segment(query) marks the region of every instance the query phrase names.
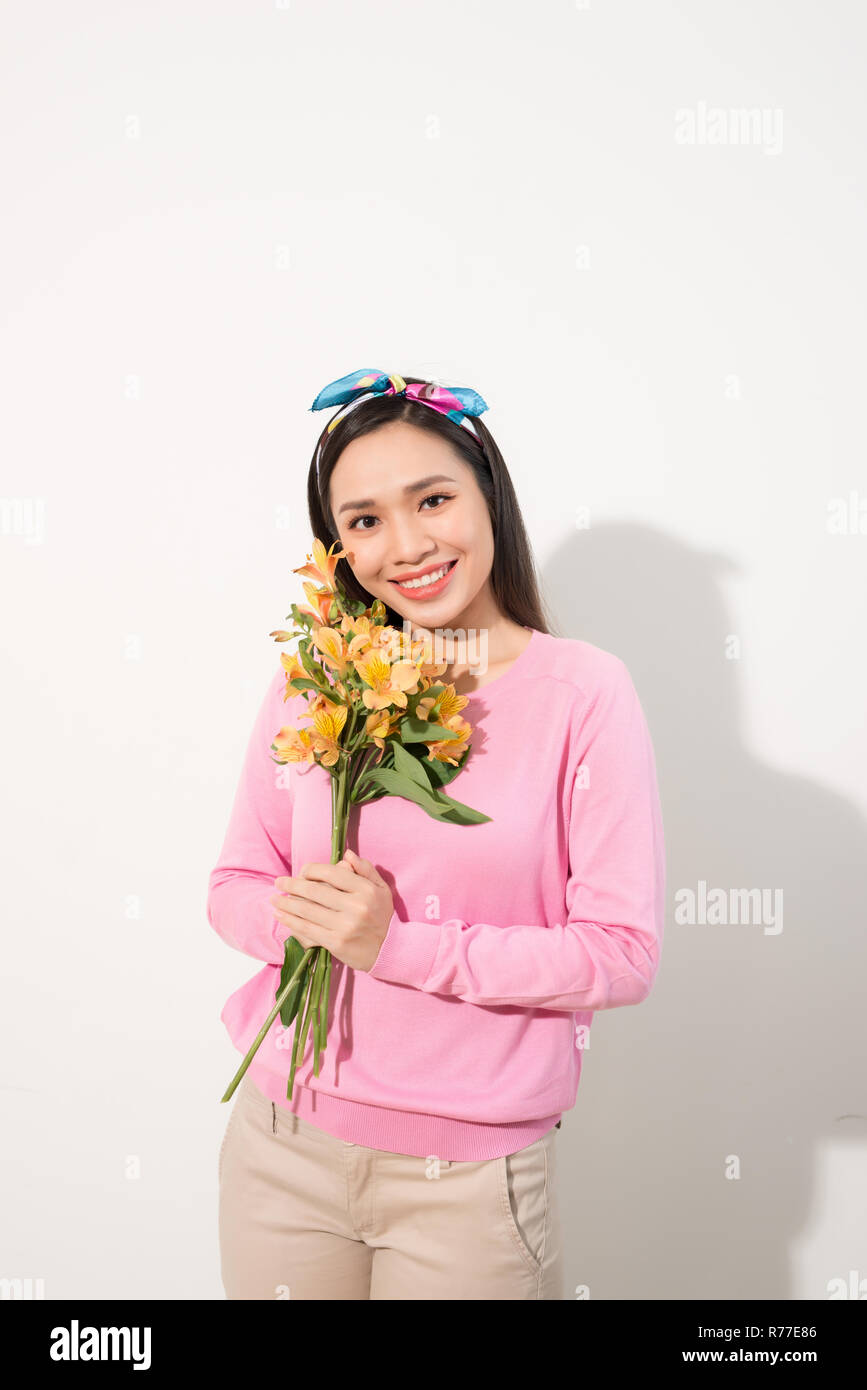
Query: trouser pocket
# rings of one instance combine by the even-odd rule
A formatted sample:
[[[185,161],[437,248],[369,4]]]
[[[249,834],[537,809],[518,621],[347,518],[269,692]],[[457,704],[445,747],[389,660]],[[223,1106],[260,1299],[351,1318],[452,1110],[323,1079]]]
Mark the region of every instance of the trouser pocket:
[[[514,1245],[533,1272],[538,1272],[543,1265],[552,1211],[554,1129],[531,1145],[495,1160],[497,1176],[501,1219]]]

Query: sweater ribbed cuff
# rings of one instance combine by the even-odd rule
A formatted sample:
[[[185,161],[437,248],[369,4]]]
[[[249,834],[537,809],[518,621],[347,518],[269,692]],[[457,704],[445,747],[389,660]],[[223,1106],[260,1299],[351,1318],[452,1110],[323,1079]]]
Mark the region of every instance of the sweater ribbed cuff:
[[[441,939],[442,924],[428,921],[402,921],[395,910],[390,920],[387,932],[374,965],[368,973],[374,978],[389,982],[409,985],[419,989],[423,988],[433,965]]]

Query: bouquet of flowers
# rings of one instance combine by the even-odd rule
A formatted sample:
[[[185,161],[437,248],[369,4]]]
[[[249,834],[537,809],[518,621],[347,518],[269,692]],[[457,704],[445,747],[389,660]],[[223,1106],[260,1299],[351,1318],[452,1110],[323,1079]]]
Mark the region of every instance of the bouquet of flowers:
[[[296,629],[269,633],[279,643],[299,637],[298,654],[280,654],[287,676],[285,698],[303,692],[311,726],[280,728],[271,746],[275,763],[317,762],[332,778],[332,865],[344,856],[351,807],[388,795],[405,796],[433,817],[464,826],[486,822],[491,818],[449,797],[442,789],[458,775],[469,756],[471,727],[460,715],[468,699],[437,679],[448,667],[434,662],[427,639],[410,640],[386,623],[386,607],[379,599],[369,608],[347,596],[334,575],[339,558],[352,553],[325,547],[317,538],[307,564],[292,571],[316,582],[303,584],[311,607],[290,606]],[[304,1054],[309,1027],[313,1027],[314,1073],[318,1077],[326,1040],[332,956],[322,945],[304,950],[292,936],[288,937],[274,1005],[221,1101],[229,1101],[279,1011],[284,1028],[297,1019],[286,1098],[292,1099],[295,1071]]]

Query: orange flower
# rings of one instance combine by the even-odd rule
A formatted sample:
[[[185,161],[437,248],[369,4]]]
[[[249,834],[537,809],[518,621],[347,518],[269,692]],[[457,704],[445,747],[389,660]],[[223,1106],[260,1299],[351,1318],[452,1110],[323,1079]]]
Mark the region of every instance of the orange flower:
[[[365,721],[365,736],[378,746],[379,752],[373,762],[380,763],[385,750],[385,741],[398,725],[399,715],[391,716],[386,709],[372,711]]]
[[[436,678],[445,673],[448,668],[448,662],[434,663],[429,645],[421,649],[421,655],[415,658],[419,665],[422,676],[428,683],[432,683]]]
[[[460,735],[460,739],[444,740],[432,740],[428,745],[428,760],[436,760],[456,765],[469,745],[468,740],[472,732],[471,726],[459,716],[459,712],[468,704],[468,698],[457,693],[453,684],[449,684],[438,696],[424,696],[416,705],[416,716],[453,730]]]
[[[284,695],[284,699],[297,692],[292,685],[292,681],[297,678],[310,679],[309,675],[301,663],[296,653],[281,653],[280,661],[287,674],[286,690]]]
[[[313,645],[322,654],[322,659],[334,673],[336,677],[343,677],[347,672],[350,666],[351,660],[349,653],[349,646],[346,642],[344,634],[334,628],[324,625],[315,627],[312,632]]]
[[[345,637],[351,630],[354,635],[350,642],[350,649],[354,645],[359,646],[358,639],[363,637],[368,644],[378,639],[376,635],[384,630],[373,625],[369,617],[365,614],[354,616],[343,613],[340,624],[340,631]]]
[[[403,633],[398,633],[395,628],[382,629],[390,634],[388,644],[393,644],[402,652],[408,653],[406,659],[412,662],[419,670],[421,677],[426,681],[443,674],[448,668],[448,662],[437,663],[433,659],[433,647],[429,637],[407,639]]]
[[[354,552],[340,550],[333,554],[334,548],[339,542],[334,542],[327,552],[321,540],[316,538],[313,543],[313,556],[307,553],[308,564],[297,568],[293,572],[315,580],[332,593],[336,592],[334,581],[336,566],[340,558],[346,557],[351,564],[354,559]]]
[[[407,692],[414,693],[418,690],[419,670],[415,663],[408,661],[399,661],[393,664],[388,659],[378,648],[372,648],[367,654],[356,661],[356,669],[369,688],[362,691],[362,701],[369,710],[378,711],[395,705],[404,710],[407,705]]]
[[[318,695],[312,705],[310,710],[313,721],[313,729],[308,731],[319,762],[326,767],[332,766],[337,762],[341,749],[339,739],[348,715],[347,705],[333,703],[322,695]]]
[[[457,714],[448,719],[438,718],[436,722],[454,731],[461,736],[457,739],[432,741],[428,746],[428,760],[445,762],[457,766],[460,759],[469,746],[469,739],[472,732],[472,727]]]
[[[318,589],[311,584],[305,582],[303,587],[310,602],[310,606],[299,606],[299,612],[314,617],[320,625],[327,626],[330,620],[331,609],[334,598],[334,592],[327,588]]]
[[[447,663],[436,664],[432,662],[432,648],[428,641],[416,638],[411,640],[393,626],[372,624],[366,619],[356,619],[352,625],[354,632],[368,631],[370,636],[369,651],[376,651],[394,667],[399,663],[411,664],[425,681],[447,670]],[[366,627],[359,626],[363,621]]]
[[[349,631],[353,631],[354,635],[345,645],[346,659],[356,666],[359,659],[363,657],[373,650],[379,648],[380,640],[375,634],[380,629],[373,629],[366,618],[353,621],[345,615],[340,626],[341,633],[345,638]]]
[[[468,704],[468,698],[457,693],[453,684],[449,684],[438,696],[425,696],[417,703],[416,714],[418,718],[425,719],[434,718],[434,722],[445,725]],[[437,706],[436,715],[432,715],[433,706]]]
[[[299,729],[293,726],[286,726],[277,733],[272,744],[272,748],[276,749],[275,760],[281,764],[299,762],[313,763],[315,759],[315,750],[312,740],[311,729]]]

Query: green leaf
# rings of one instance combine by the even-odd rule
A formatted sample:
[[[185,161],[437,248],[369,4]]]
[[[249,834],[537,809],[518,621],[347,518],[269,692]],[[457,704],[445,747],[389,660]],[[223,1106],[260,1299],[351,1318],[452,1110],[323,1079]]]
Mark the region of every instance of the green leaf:
[[[277,994],[287,985],[291,977],[298,968],[306,951],[294,937],[287,937],[284,946],[284,959]],[[280,1008],[280,1017],[284,1027],[289,1027],[298,1010],[309,970],[301,974]]]
[[[441,792],[436,792],[435,796],[446,808],[441,817],[445,821],[460,825],[480,824],[493,820],[489,816],[447,796]]]
[[[463,735],[456,731],[445,726],[412,716],[406,716],[399,724],[401,742],[406,743],[427,742],[462,739]]]
[[[368,785],[382,787],[387,794],[401,796],[418,804],[430,815],[435,818],[441,818],[446,808],[437,798],[431,789],[423,787],[413,780],[403,775],[394,769],[380,768],[368,773],[366,779]]]
[[[453,799],[438,791],[426,790],[415,782],[403,776],[396,769],[379,769],[368,773],[368,781],[376,786],[384,787],[387,794],[401,796],[416,803],[434,818],[461,825],[477,824],[491,821],[490,817]]]
[[[293,679],[293,691],[307,689],[313,690],[318,692],[321,686],[315,681],[296,676]]]
[[[427,791],[431,791],[431,784],[420,758],[409,752],[397,740],[393,740],[390,745],[396,771],[416,783]]]

